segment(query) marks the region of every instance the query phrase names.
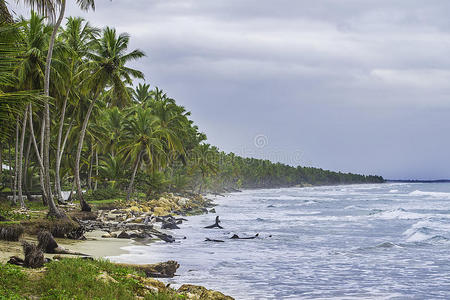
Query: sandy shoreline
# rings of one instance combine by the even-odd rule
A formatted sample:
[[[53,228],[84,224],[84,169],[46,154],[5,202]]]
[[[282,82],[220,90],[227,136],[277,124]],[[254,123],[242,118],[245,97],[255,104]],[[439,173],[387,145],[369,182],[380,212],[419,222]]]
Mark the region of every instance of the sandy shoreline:
[[[106,238],[102,238],[103,231],[93,231],[85,233],[86,240],[82,241],[78,240],[60,239],[56,239],[59,245],[69,250],[86,254],[96,258],[102,258],[112,256],[118,256],[129,252],[122,248],[136,243],[130,239]],[[20,242],[16,242],[0,241],[0,263],[6,263],[11,256],[16,256],[23,257],[22,247]],[[37,243],[36,238],[29,236],[25,236],[21,239]],[[54,254],[45,254],[45,257],[52,258]],[[64,255],[68,257],[72,255]]]

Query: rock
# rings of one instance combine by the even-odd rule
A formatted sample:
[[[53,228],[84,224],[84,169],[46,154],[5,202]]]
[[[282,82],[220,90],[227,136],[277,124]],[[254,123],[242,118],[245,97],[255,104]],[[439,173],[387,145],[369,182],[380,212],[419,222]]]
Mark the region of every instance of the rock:
[[[187,284],[183,284],[177,291],[178,293],[182,293],[186,295],[190,294],[189,296],[193,295],[195,297],[192,299],[207,300],[234,300],[234,298],[225,295],[217,291],[209,290],[204,287]]]
[[[132,274],[128,274],[127,277],[129,279],[133,279],[139,282],[141,286],[142,286],[150,292],[155,294],[159,292],[161,293],[166,291],[167,289],[165,284],[164,283],[152,278],[148,278],[137,276]]]
[[[133,232],[129,234],[129,237],[132,238],[136,238],[143,239],[148,237],[149,236],[145,233],[139,232]]]
[[[153,212],[154,215],[157,216],[164,216],[169,214],[171,210],[164,207],[154,207]]]
[[[213,207],[213,209],[209,210],[209,213],[216,213],[216,211]]]
[[[170,278],[174,276],[176,272],[179,267],[179,264],[175,261],[168,261],[166,262],[162,262],[162,263],[142,265],[132,264],[118,264],[118,265],[135,269],[136,270],[141,271],[145,273],[147,277],[162,278]]]
[[[96,278],[96,280],[101,281],[105,283],[117,283],[117,280],[116,280],[107,273],[105,272],[101,272]]]
[[[111,233],[106,233],[101,236],[103,238],[112,238],[112,237]]]
[[[162,226],[161,224],[161,229],[180,229],[175,222],[169,222],[163,221]]]
[[[123,231],[116,237],[119,238],[124,239],[128,239],[130,238],[129,234],[125,231]]]
[[[129,208],[129,209],[127,210],[135,213],[139,213],[143,211],[138,207],[136,206],[133,206]]]

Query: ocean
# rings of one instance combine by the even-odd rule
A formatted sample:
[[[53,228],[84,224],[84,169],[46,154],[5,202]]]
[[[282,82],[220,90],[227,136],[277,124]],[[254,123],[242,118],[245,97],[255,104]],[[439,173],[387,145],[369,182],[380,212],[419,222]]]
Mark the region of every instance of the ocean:
[[[181,266],[176,277],[165,281],[175,287],[183,283],[195,284],[220,291],[237,299],[450,299],[450,183],[422,184],[387,183],[382,184],[251,190],[211,198],[217,203],[216,213],[190,217],[181,225],[181,229],[169,231],[179,240],[175,243],[155,242],[148,245],[136,244],[125,248],[130,252],[110,259],[114,261],[134,263],[152,263],[169,260],[177,260]],[[222,229],[204,229],[213,223],[216,215],[220,216]],[[251,237],[258,233],[258,238],[246,240],[229,238],[234,234],[244,237]],[[205,238],[223,240],[223,243],[206,242]]]

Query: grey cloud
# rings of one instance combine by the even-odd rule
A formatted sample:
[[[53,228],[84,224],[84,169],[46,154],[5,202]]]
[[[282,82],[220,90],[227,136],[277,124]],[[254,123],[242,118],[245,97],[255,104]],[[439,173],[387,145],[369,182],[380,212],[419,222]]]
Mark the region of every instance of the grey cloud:
[[[446,133],[449,129],[450,95],[450,34],[450,1],[334,0],[300,1],[290,0],[117,0],[111,1],[97,1],[97,12],[81,13],[72,2],[67,15],[82,15],[97,26],[113,26],[132,35],[132,47],[142,48],[149,57],[134,64],[144,71],[149,82],[162,88],[193,112],[193,118],[208,135],[210,142],[224,150],[291,163],[298,163],[338,170],[380,174],[389,178],[450,178],[450,169],[445,166],[450,143]],[[259,134],[267,135],[269,142],[266,148],[254,148],[254,137]]]

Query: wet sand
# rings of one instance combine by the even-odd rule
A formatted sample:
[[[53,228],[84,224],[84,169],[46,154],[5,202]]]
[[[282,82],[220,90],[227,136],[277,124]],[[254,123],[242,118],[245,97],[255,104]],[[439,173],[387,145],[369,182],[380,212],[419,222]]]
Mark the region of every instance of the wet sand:
[[[89,255],[93,257],[98,258],[113,256],[117,256],[128,252],[121,248],[134,244],[134,241],[129,239],[103,238],[100,236],[105,233],[102,231],[94,231],[85,234],[87,240],[83,241],[64,239],[56,239],[57,243],[61,246],[69,250]],[[22,247],[20,242],[14,242],[0,241],[0,262],[3,263],[7,262],[11,256],[23,257]],[[21,239],[32,242],[37,243],[36,237],[25,236]],[[52,258],[54,254],[45,254],[45,257]],[[63,256],[71,257],[71,255],[65,255]]]

